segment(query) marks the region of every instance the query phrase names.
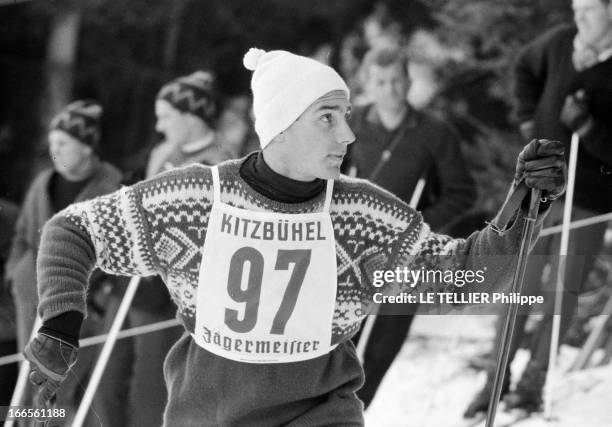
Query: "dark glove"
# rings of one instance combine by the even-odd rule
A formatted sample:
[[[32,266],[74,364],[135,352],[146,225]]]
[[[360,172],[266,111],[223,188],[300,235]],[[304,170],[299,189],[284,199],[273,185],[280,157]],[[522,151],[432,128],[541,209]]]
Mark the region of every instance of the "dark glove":
[[[24,350],[24,356],[30,363],[30,372],[29,376],[30,382],[34,385],[35,392],[34,403],[39,408],[44,408],[54,401],[55,394],[60,385],[67,377],[68,373],[76,362],[77,358],[78,349],[72,345],[57,338],[39,332],[30,342]]]
[[[534,139],[522,149],[518,157],[515,175],[515,183],[523,179],[528,187],[542,190],[542,196],[550,200],[555,200],[565,192],[567,169],[564,157],[564,144],[558,141],[552,141],[540,139]]]
[[[575,132],[587,123],[591,117],[588,109],[587,98],[584,90],[580,90],[575,93],[568,95],[565,100],[561,113],[560,118],[561,123],[571,130],[573,132]]]

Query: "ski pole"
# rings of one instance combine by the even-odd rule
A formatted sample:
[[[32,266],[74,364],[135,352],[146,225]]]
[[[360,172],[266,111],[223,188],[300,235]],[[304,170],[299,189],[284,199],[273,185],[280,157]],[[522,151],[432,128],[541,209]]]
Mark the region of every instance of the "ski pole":
[[[80,404],[71,427],[81,427],[84,421],[105,368],[117,338],[120,329],[124,321],[137,289],[140,282],[140,277],[132,277],[123,298],[109,332],[108,338],[103,347],[88,385]]]
[[[22,400],[27,386],[28,376],[29,376],[30,364],[28,360],[23,360],[21,364],[16,385],[10,402],[10,406],[18,406],[22,404]],[[37,316],[35,321],[31,332],[30,339],[34,336],[42,324],[42,319]],[[4,424],[5,427],[12,427],[14,424],[14,420],[6,420]]]
[[[162,321],[148,324],[127,329],[122,329],[117,336],[117,340],[150,333],[181,325],[177,319],[170,319]],[[99,344],[103,344],[108,339],[108,333],[88,337],[79,340],[79,347],[80,349]],[[25,359],[21,353],[14,354],[0,357],[0,366],[16,363]]]
[[[506,315],[503,329],[500,337],[501,344],[497,360],[492,392],[492,397],[489,403],[486,420],[486,427],[493,427],[498,403],[500,399],[504,375],[508,362],[509,350],[513,334],[518,308],[518,303],[513,302],[509,305]],[[511,292],[514,294],[521,292],[523,285],[525,271],[534,229],[539,207],[541,191],[536,189],[532,189],[530,199],[529,210],[523,228],[517,264],[512,284],[512,288]]]
[[[377,309],[367,317],[362,329],[356,348],[356,351],[359,359],[363,364],[365,351],[370,335],[377,317]],[[415,209],[418,204],[423,192],[426,182],[426,181],[422,176],[418,181],[416,185],[410,200],[409,206]]]
[[[568,169],[568,183],[564,206],[563,217],[563,226],[559,251],[559,259],[557,271],[555,299],[553,315],[552,335],[549,353],[549,362],[546,377],[544,392],[544,415],[546,419],[551,419],[552,415],[552,388],[554,381],[554,372],[557,361],[557,352],[559,341],[561,314],[560,314],[562,302],[566,268],[566,260],[568,252],[570,226],[576,173],[579,141],[579,137],[577,133],[573,133],[571,138],[570,153]]]
[[[612,220],[612,212],[608,213],[594,216],[591,217],[573,221],[570,223],[569,228],[571,230],[588,226]],[[558,233],[563,231],[563,224],[559,225],[548,227],[542,230],[539,235],[541,237]]]

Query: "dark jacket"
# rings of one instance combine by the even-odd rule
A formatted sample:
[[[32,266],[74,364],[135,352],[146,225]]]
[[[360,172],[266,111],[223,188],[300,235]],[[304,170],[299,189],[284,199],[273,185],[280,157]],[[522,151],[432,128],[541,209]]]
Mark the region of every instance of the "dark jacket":
[[[534,120],[535,130],[534,137],[560,140],[567,144],[566,154],[568,158],[571,131],[562,124],[559,119],[566,96],[580,89],[584,89],[589,99],[589,109],[595,120],[596,125],[593,131],[580,140],[574,196],[574,204],[600,213],[612,211],[612,131],[610,127],[612,120],[612,58],[580,72],[576,71],[572,62],[573,45],[576,29],[570,26],[560,26],[544,34],[525,47],[518,55],[515,67],[515,85],[514,89],[516,116],[520,122]]]
[[[36,280],[36,257],[40,242],[40,233],[43,226],[55,213],[52,207],[48,191],[51,178],[55,172],[51,169],[42,172],[35,178],[26,195],[17,223],[15,234],[6,266],[6,276],[11,281],[13,293],[18,299],[26,301],[37,301]],[[107,194],[119,188],[122,176],[120,171],[108,163],[102,162],[93,176],[77,196],[73,202],[88,200],[100,195]]]
[[[427,187],[417,208],[422,211],[425,220],[435,231],[442,231],[453,223],[472,206],[476,198],[476,192],[474,182],[467,170],[456,133],[449,124],[425,112],[410,109],[403,121],[396,130],[389,131],[384,128],[373,106],[369,105],[354,110],[351,116],[350,125],[356,136],[356,141],[349,146],[348,163],[357,168],[357,176],[369,179],[409,203],[417,182],[422,175],[427,179]],[[382,155],[396,137],[400,140],[395,146],[390,157],[373,179],[371,175]]]
[[[6,286],[4,282],[4,264],[8,256],[16,222],[19,212],[18,207],[12,203],[0,198],[0,342],[14,340],[16,335],[15,312],[14,305]]]

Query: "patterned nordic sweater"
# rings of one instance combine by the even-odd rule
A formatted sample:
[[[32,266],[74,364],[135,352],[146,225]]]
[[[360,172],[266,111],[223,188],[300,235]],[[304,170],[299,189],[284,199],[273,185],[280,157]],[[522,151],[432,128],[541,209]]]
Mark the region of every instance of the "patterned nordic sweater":
[[[195,165],[172,171],[155,178],[90,201],[73,205],[57,215],[46,226],[43,235],[45,249],[39,264],[40,313],[44,321],[70,309],[85,312],[83,301],[85,277],[94,265],[112,274],[145,276],[159,274],[163,277],[179,310],[179,318],[190,333],[194,328],[198,274],[209,215],[212,205],[212,178],[208,167]],[[475,268],[483,263],[480,256],[517,253],[519,232],[500,237],[488,228],[464,241],[432,233],[420,215],[389,193],[367,181],[342,177],[335,184],[330,212],[335,233],[338,277],[338,289],[333,328],[335,343],[354,331],[363,315],[361,302],[370,301],[376,289],[371,284],[373,270],[393,270],[400,265],[416,269],[442,259],[431,255],[454,255],[453,268],[465,268],[468,264]],[[239,161],[228,161],[220,167],[222,201],[247,210],[299,213],[318,211],[322,208],[324,193],[310,202],[291,204],[279,203],[266,198],[252,190],[239,175]],[[68,261],[67,253],[75,259]]]
[[[348,421],[361,424],[361,406],[354,393],[364,379],[349,339],[365,314],[362,302],[372,301],[372,294],[379,290],[371,285],[374,270],[393,270],[397,267],[483,269],[488,261],[487,284],[479,285],[479,292],[493,285],[500,287],[511,280],[512,257],[505,257],[492,268],[487,255],[515,254],[518,250],[522,217],[505,233],[497,234],[488,227],[464,240],[431,233],[419,214],[394,196],[368,182],[343,176],[335,182],[330,212],[336,243],[338,286],[332,329],[332,342],[340,344],[333,352],[316,359],[288,364],[254,365],[222,359],[197,346],[187,334],[169,352],[164,369],[169,390],[169,401],[165,415],[165,425],[187,425],[206,418],[212,425],[273,425],[299,419],[295,425]],[[56,215],[44,228],[38,261],[39,311],[43,321],[73,309],[85,313],[86,278],[94,265],[113,274],[134,275],[161,274],[178,308],[177,316],[188,332],[194,332],[199,267],[213,196],[211,171],[207,166],[194,165],[174,170],[100,198],[73,205]],[[321,211],[325,193],[305,203],[285,204],[268,199],[253,190],[239,175],[241,160],[232,160],[219,165],[222,202],[247,210],[301,213]],[[344,387],[342,396],[351,398],[335,402],[328,396],[329,410],[321,410],[323,397]],[[244,391],[246,379],[254,394]],[[224,387],[222,392],[211,389],[211,384]]]

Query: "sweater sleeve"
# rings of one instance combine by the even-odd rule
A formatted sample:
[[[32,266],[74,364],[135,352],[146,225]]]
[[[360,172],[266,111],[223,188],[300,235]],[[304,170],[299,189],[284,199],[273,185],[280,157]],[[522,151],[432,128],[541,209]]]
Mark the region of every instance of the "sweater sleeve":
[[[463,212],[467,211],[475,201],[476,195],[475,184],[467,169],[457,136],[447,124],[441,127],[442,133],[439,139],[434,156],[435,166],[435,171],[438,177],[440,186],[440,193],[436,202],[422,212],[425,220],[432,228],[438,230],[442,227],[447,226]]]
[[[43,229],[37,264],[39,302],[39,314],[44,321],[67,311],[78,311],[86,316],[86,295],[88,279],[95,266],[111,274],[147,276],[159,272],[159,263],[154,253],[148,224],[138,197],[137,186],[120,189],[113,193],[84,202],[71,205],[48,221]]]
[[[403,245],[402,241],[409,241],[414,238],[414,231],[405,230],[405,236],[400,236],[398,249],[389,269],[399,268],[423,272],[419,283],[395,283],[393,293],[404,291],[419,292],[457,292],[461,293],[476,292],[505,291],[511,283],[521,242],[526,213],[522,210],[516,214],[510,226],[504,231],[495,231],[489,226],[480,231],[475,232],[466,239],[454,239],[448,236],[431,232],[427,223],[417,221],[418,238],[415,245]],[[544,218],[548,212],[547,208],[538,215],[530,248],[535,244]]]

